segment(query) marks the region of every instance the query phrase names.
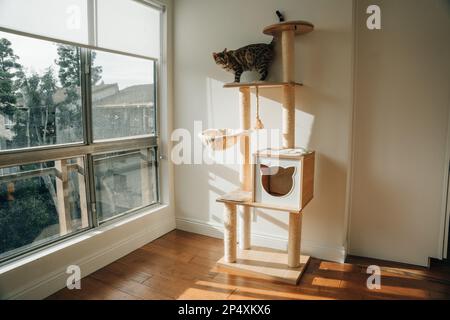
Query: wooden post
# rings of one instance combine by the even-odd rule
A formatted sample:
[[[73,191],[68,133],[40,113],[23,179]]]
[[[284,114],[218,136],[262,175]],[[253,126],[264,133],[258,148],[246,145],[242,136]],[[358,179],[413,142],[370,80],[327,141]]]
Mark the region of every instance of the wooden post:
[[[283,85],[283,95],[282,118],[282,144],[283,148],[295,148],[295,85]]]
[[[302,213],[289,213],[289,228],[288,251],[288,266],[292,268],[298,267],[300,264],[300,257],[301,235],[301,229]]]
[[[14,182],[8,182],[7,185],[7,201],[14,201],[15,199],[14,194],[15,190],[15,186]]]
[[[81,226],[82,228],[86,228],[89,226],[89,222],[87,206],[86,188],[85,185],[85,175],[80,172],[77,173],[78,181],[79,195],[80,199],[81,221]],[[82,169],[83,172],[85,172],[84,158],[77,158],[77,163],[78,167]]]
[[[240,173],[240,179],[241,189],[245,191],[251,191],[252,186],[251,177],[250,150],[250,136],[243,136],[240,140],[240,150],[242,162]],[[243,250],[250,249],[251,245],[251,208],[242,206],[239,209],[239,223],[240,227],[239,238],[239,247]],[[242,130],[246,130],[250,129],[251,123],[251,112],[250,87],[242,87],[239,94],[240,100],[240,126]]]
[[[295,148],[295,86],[290,84],[283,87],[282,132],[282,142],[283,148]],[[290,83],[295,81],[295,30],[286,30],[281,32],[282,55],[283,81]]]
[[[240,150],[243,162],[241,167],[240,176],[240,181],[242,190],[249,191],[251,190],[251,174],[250,153],[249,136],[243,136],[240,140]],[[250,87],[243,87],[239,89],[240,93],[239,95],[240,99],[240,127],[242,130],[246,130],[250,129],[251,124],[250,99]]]
[[[56,178],[57,196],[58,208],[57,208],[59,219],[60,235],[64,235],[72,231],[72,222],[70,209],[70,205],[68,197],[69,189],[69,180],[67,166],[67,160],[59,160],[55,162],[55,167],[59,174]]]
[[[224,260],[228,263],[232,263],[236,262],[237,251],[236,218],[236,209],[237,211],[236,205],[225,203],[224,206],[224,218],[223,216],[224,222]]]
[[[295,86],[290,83],[295,81],[295,41],[295,31],[293,30],[282,31],[281,37],[282,49],[283,81],[289,83],[283,87],[282,129],[282,142],[283,148],[295,148]],[[289,215],[289,228],[288,251],[288,266],[294,268],[299,266],[300,262],[301,221],[301,214],[291,213]]]
[[[286,30],[281,33],[282,57],[283,82],[290,82],[295,81],[294,77],[295,73],[295,30]]]

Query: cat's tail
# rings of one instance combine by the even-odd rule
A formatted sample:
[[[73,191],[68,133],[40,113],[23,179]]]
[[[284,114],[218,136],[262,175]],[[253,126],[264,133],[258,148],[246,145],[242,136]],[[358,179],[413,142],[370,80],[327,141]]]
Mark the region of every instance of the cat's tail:
[[[283,14],[278,10],[276,10],[276,14],[279,19],[280,24],[281,23],[285,21],[285,18]]]

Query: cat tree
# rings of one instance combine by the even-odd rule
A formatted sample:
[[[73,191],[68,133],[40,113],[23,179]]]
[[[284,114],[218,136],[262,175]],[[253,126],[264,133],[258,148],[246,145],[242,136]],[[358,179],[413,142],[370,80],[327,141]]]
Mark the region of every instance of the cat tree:
[[[241,189],[236,192],[222,196],[216,201],[224,204],[224,256],[218,263],[219,267],[238,270],[256,275],[263,278],[297,284],[311,257],[300,255],[300,247],[302,212],[306,201],[302,207],[295,209],[291,207],[255,202],[252,193],[252,166],[250,162],[250,150],[249,135],[240,136],[240,151],[244,161],[240,170],[240,179]],[[281,38],[283,79],[279,82],[232,83],[224,85],[224,88],[238,88],[240,93],[240,129],[245,131],[251,128],[250,111],[251,101],[250,96],[251,88],[282,88],[282,143],[283,149],[295,149],[295,88],[302,85],[294,80],[295,66],[295,36],[311,32],[314,27],[311,23],[303,21],[288,21],[269,26],[264,29],[265,34]],[[277,251],[251,247],[251,208],[264,208],[289,213],[288,244],[287,254]],[[302,174],[312,180],[310,184],[313,185],[314,169],[314,153],[308,153],[309,165],[304,167]],[[237,227],[238,206],[239,210],[240,233],[238,242]],[[236,200],[237,193],[242,199]],[[236,248],[239,241],[239,250]],[[302,154],[299,158],[304,159]]]

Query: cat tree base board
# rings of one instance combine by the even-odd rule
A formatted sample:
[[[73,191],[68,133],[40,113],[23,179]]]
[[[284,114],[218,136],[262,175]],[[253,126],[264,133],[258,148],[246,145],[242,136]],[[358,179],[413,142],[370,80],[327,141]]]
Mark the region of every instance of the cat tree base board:
[[[220,269],[234,271],[238,271],[245,275],[246,274],[253,277],[295,285],[299,283],[301,277],[305,271],[311,259],[309,256],[300,255],[300,267],[292,268],[287,266],[288,257],[287,253],[259,247],[255,247],[248,250],[237,250],[237,258],[235,263],[227,263],[224,258],[220,259],[217,264]]]

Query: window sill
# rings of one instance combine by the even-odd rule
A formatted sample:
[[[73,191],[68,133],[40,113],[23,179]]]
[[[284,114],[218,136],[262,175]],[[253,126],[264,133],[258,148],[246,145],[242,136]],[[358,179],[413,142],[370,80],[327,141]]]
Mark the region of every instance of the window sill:
[[[0,277],[4,274],[38,260],[56,252],[64,250],[82,242],[97,236],[113,229],[118,228],[134,221],[139,220],[163,210],[169,207],[167,204],[159,204],[146,209],[143,209],[135,213],[107,223],[94,229],[90,229],[86,231],[61,242],[42,249],[18,259],[12,261],[0,267]]]

